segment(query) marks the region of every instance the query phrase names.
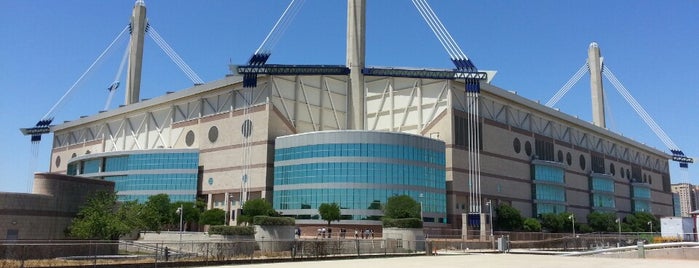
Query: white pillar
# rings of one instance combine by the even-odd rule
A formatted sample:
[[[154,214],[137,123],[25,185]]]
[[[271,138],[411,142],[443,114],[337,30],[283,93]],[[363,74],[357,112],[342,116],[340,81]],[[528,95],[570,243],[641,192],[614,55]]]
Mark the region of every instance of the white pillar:
[[[356,129],[361,130],[365,129],[365,120],[366,116],[365,109],[365,96],[364,77],[361,72],[365,65],[365,26],[366,0],[348,0],[347,29],[347,66],[350,70],[350,121],[348,119],[349,129]]]
[[[606,129],[604,99],[604,94],[602,82],[602,59],[598,43],[594,42],[589,45],[588,54],[588,64],[590,72],[590,76],[591,94],[592,102],[593,124]]]
[[[125,98],[125,104],[127,105],[139,102],[140,98],[140,89],[143,49],[145,36],[146,20],[146,10],[145,5],[142,0],[138,0],[133,9],[131,20],[131,33],[129,57],[129,62],[126,82],[127,84]]]

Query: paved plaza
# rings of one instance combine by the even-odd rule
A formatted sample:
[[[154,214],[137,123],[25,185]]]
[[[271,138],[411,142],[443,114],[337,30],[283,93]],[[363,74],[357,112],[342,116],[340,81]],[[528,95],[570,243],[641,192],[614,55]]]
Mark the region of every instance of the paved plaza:
[[[455,255],[379,258],[316,261],[272,263],[243,265],[217,266],[218,267],[256,267],[313,268],[327,268],[356,267],[367,268],[371,267],[390,268],[414,268],[437,267],[463,267],[474,268],[497,267],[536,268],[598,268],[609,267],[620,268],[624,267],[643,268],[672,267],[672,268],[699,267],[699,261],[691,260],[651,259],[600,258],[590,257],[574,257],[539,255],[507,254],[470,254],[468,255]]]

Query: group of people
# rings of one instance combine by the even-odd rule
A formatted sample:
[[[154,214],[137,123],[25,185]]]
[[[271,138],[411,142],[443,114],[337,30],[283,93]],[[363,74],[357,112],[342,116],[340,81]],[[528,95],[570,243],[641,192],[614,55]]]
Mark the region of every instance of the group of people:
[[[373,229],[368,229],[362,230],[354,229],[355,239],[359,239],[360,235],[362,239],[369,239],[369,238],[373,239],[374,237],[374,233]],[[317,229],[317,234],[316,238],[332,238],[332,228],[327,228],[323,227]],[[340,228],[339,238],[346,238],[346,234],[347,230],[344,228]],[[300,236],[300,230],[298,230],[297,236],[301,237]]]
[[[367,239],[369,238],[374,239],[374,233],[373,229],[366,229],[362,231],[361,230],[361,235],[362,239]],[[355,239],[359,239],[360,231],[355,229]]]

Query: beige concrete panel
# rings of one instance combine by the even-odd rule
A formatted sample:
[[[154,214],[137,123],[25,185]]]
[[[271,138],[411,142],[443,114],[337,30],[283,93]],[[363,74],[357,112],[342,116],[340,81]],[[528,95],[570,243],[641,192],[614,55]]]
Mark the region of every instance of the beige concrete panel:
[[[481,163],[481,172],[483,173],[494,174],[505,177],[525,179],[526,180],[531,180],[531,165],[529,164],[496,157],[497,156],[484,155],[480,155]],[[463,156],[467,159],[468,159],[468,156]]]
[[[585,175],[581,175],[577,173],[566,172],[565,175],[565,182],[567,187],[576,189],[581,190],[588,191],[589,189],[589,177]]]
[[[25,215],[0,215],[0,240],[7,239],[6,235],[8,230],[18,230],[18,239],[23,240],[47,240],[66,239],[65,230],[71,224],[72,217],[33,216]]]
[[[280,116],[276,112],[271,112],[269,116],[269,122],[268,139],[273,140],[280,136],[284,136],[294,134],[294,130],[292,125],[288,125],[292,123],[287,119]]]
[[[495,179],[495,183],[496,187],[500,187],[502,192],[496,192],[495,196],[500,196],[504,199],[508,199],[513,198],[520,199],[531,200],[531,194],[532,192],[531,187],[531,183],[506,180]]]
[[[535,215],[532,215],[533,211],[533,204],[528,202],[512,201],[511,206],[518,210],[524,218],[525,217],[532,217]]]
[[[617,211],[627,211],[631,212],[632,210],[632,203],[630,198],[622,198],[619,197],[615,198],[615,206]],[[628,195],[629,194],[625,195],[628,196]]]
[[[567,204],[570,206],[582,206],[586,207],[590,206],[590,197],[589,193],[585,192],[578,191],[574,191],[567,189],[566,192],[566,196]]]
[[[519,154],[514,151],[513,144],[514,138],[519,138],[521,142],[524,138],[523,135],[507,131],[501,128],[486,124],[482,124],[482,133],[483,151],[502,155],[506,155],[509,157],[513,157],[527,161],[528,159],[521,149]],[[489,138],[491,137],[498,137],[496,138]]]
[[[451,126],[452,122],[452,109],[447,109],[437,116],[433,121],[428,124],[422,126],[421,135],[435,139],[444,141],[447,147],[453,145],[453,131]],[[447,160],[446,166],[449,167],[451,160],[450,153],[446,151],[446,162]],[[447,151],[452,149],[447,148]]]

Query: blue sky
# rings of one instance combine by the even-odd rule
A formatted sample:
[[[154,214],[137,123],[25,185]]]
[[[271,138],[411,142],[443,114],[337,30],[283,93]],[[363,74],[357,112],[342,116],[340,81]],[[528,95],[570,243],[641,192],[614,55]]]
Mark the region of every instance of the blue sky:
[[[699,124],[692,118],[698,114],[699,56],[699,1],[485,1],[441,0],[430,3],[458,44],[480,69],[499,71],[492,84],[544,103],[584,64],[589,42],[598,41],[607,65],[638,101],[678,145],[690,156],[699,156]],[[28,137],[22,136],[18,129],[34,125],[58,100],[128,23],[134,1],[128,0],[89,1],[85,0],[45,1],[0,1],[0,88],[3,93],[0,101],[0,165],[0,192],[28,192],[32,173],[48,170],[52,136],[45,136],[34,158]],[[225,77],[229,63],[245,63],[264,38],[289,1],[266,0],[248,1],[222,1],[146,0],[149,22],[205,82]],[[448,56],[409,0],[369,0],[367,4],[367,65],[445,68],[453,68]],[[292,64],[345,64],[346,0],[308,0],[272,52],[269,63]],[[106,87],[114,80],[126,43],[121,41],[55,114],[57,122],[94,114],[104,107],[107,97]],[[192,83],[149,38],[146,42],[141,98],[149,98],[189,87]],[[668,150],[606,80],[609,129],[664,151]],[[585,76],[556,106],[563,111],[591,122],[589,76]],[[699,183],[697,167],[690,165],[688,173],[679,171],[676,163],[671,163],[673,182]],[[123,103],[123,89],[114,96],[113,107]]]

